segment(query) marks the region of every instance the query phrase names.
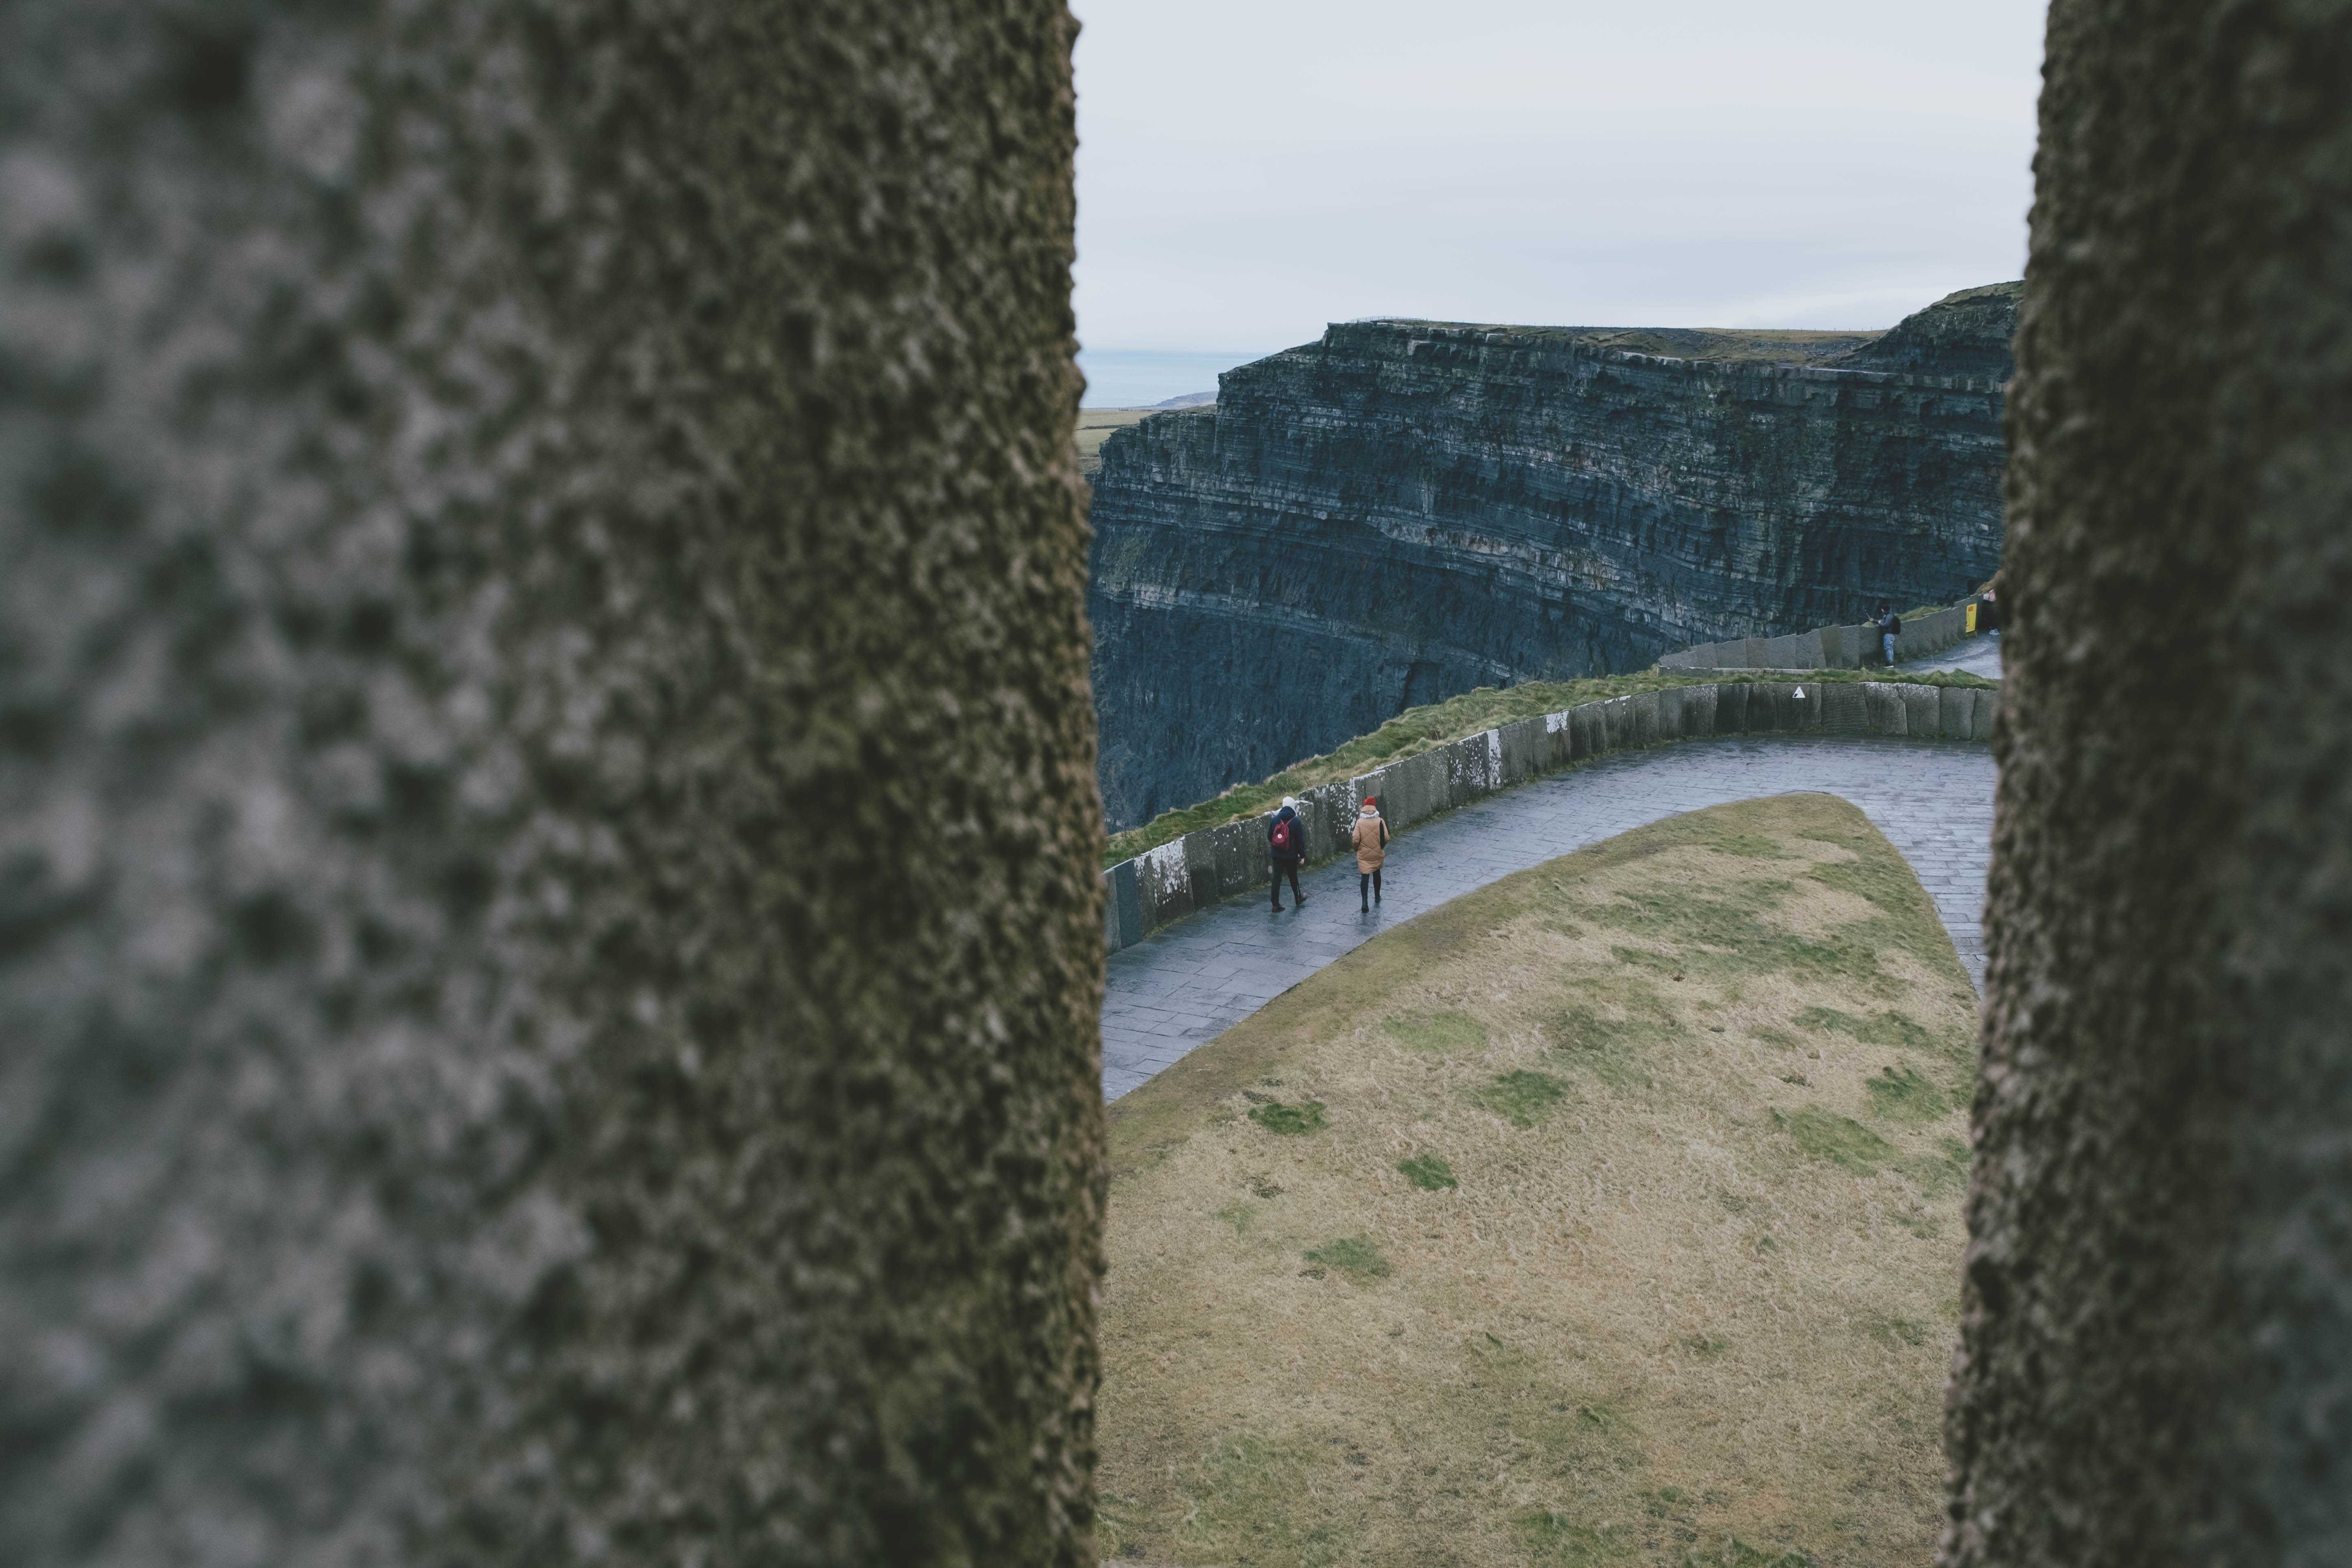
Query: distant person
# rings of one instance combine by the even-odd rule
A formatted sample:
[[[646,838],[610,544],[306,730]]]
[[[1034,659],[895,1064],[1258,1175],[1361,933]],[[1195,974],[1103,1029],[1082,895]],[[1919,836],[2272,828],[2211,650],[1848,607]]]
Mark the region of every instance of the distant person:
[[[1881,635],[1885,663],[1890,667],[1895,664],[1896,640],[1902,629],[1901,618],[1893,613],[1891,605],[1881,603],[1874,624]]]
[[[2000,577],[1998,573],[1980,591],[1978,626],[1979,631],[1997,632],[2000,626],[2000,611],[1998,600],[1998,594],[2000,584]]]
[[[1280,896],[1283,879],[1286,873],[1296,904],[1302,906],[1307,901],[1298,883],[1297,869],[1305,858],[1304,825],[1298,815],[1297,798],[1286,796],[1267,830],[1272,872],[1270,889],[1273,912],[1283,910]]]
[[[1360,873],[1360,897],[1363,912],[1369,912],[1372,903],[1379,900],[1385,847],[1390,836],[1374,798],[1367,797],[1360,806],[1360,815],[1351,830],[1351,840],[1356,852]]]

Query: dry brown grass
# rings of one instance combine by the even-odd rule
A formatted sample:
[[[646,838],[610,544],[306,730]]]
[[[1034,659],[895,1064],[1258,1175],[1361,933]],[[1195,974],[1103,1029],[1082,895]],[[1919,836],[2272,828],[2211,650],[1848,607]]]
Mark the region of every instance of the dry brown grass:
[[[1925,1564],[1940,1510],[1939,1397],[1956,1321],[1974,998],[1929,902],[1894,849],[1843,801],[1807,795],[1746,803],[1670,820],[1509,879],[1395,929],[1341,960],[1115,1106],[1100,1427],[1105,1554],[1170,1564],[1527,1563]]]

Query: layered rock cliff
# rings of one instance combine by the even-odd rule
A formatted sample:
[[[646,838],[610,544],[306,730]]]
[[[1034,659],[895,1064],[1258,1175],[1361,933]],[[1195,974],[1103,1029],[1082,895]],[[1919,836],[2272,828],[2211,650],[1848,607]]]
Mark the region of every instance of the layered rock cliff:
[[[1684,645],[1857,619],[1882,597],[1903,606],[1958,597],[2000,565],[2002,389],[2021,284],[1951,295],[1885,334],[1479,326],[1385,320],[1331,326],[1321,340],[1226,373],[1214,406],[1156,415],[1107,440],[1096,480],[1091,599],[1103,788],[1112,826],[1127,826],[1369,731],[1403,708],[1479,686],[1637,668]]]

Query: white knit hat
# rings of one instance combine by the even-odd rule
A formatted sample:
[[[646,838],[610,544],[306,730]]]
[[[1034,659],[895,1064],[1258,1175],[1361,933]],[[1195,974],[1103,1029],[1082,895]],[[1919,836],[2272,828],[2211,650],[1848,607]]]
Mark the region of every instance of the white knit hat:
[[[1286,807],[1296,808],[1298,803],[1296,797],[1286,796],[1283,797],[1282,805]]]

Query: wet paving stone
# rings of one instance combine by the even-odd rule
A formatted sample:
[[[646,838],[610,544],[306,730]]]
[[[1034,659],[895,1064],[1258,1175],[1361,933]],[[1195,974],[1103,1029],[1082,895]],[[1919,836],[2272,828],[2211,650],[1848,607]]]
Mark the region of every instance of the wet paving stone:
[[[1979,633],[1936,656],[1903,662],[1895,667],[1898,670],[1913,673],[1942,671],[1960,671],[1996,680],[2003,679],[2000,632]]]
[[[1383,929],[1517,871],[1673,815],[1761,796],[1809,791],[1834,794],[1854,804],[1906,858],[1932,898],[1972,981],[1981,989],[1984,965],[1981,918],[1997,770],[1985,747],[1942,742],[1792,736],[1686,742],[1617,755],[1504,792],[1397,837],[1387,858],[1385,901],[1370,915],[1360,915],[1352,856],[1302,875],[1307,905],[1272,915],[1263,895],[1234,897],[1110,956],[1103,1019],[1104,1094],[1115,1100]]]

